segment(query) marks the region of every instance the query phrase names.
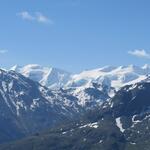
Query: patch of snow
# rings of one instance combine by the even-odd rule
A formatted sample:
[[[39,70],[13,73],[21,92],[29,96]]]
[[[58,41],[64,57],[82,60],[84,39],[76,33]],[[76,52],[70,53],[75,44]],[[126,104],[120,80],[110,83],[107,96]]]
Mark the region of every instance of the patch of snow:
[[[62,132],[63,135],[67,133],[68,132]]]
[[[99,142],[100,144],[103,143],[103,140],[100,140]]]
[[[6,82],[2,81],[2,86],[4,91],[7,92],[7,87]]]
[[[78,127],[81,128],[87,128],[85,127],[95,128],[95,129],[99,127],[98,122],[94,122],[96,123],[91,123]]]
[[[129,143],[132,145],[136,145],[136,143],[132,142]]]
[[[39,107],[39,98],[35,99],[33,99],[33,101],[31,105],[30,104],[30,109],[34,110],[35,108]]]
[[[20,108],[24,108],[23,102],[19,101],[17,101],[16,104],[16,108],[17,116],[21,115],[20,114]]]
[[[133,123],[131,127],[133,127],[137,124],[143,122],[139,120],[135,120],[135,117],[138,115],[134,115],[132,118],[132,123]]]
[[[109,107],[113,108],[114,104],[115,103],[111,102],[111,106]]]
[[[121,122],[121,118],[119,117],[117,118],[116,119],[116,124],[118,128],[119,128],[122,133],[126,130],[124,129],[123,126]]]
[[[3,92],[0,88],[0,92],[5,101],[6,104],[10,109],[11,107],[5,94],[4,91]]]
[[[13,81],[8,84],[9,91],[12,89],[13,85]]]

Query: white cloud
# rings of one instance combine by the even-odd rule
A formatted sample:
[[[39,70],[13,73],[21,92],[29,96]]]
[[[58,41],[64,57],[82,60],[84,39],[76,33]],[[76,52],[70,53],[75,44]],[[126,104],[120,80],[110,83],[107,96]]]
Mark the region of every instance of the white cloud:
[[[41,13],[42,12],[35,12],[32,14],[31,15],[28,11],[24,11],[17,14],[17,15],[21,17],[22,19],[30,21],[34,21],[40,23],[54,24],[53,23],[53,21],[46,16]]]
[[[0,54],[4,54],[8,52],[8,50],[2,49],[0,50]]]
[[[49,18],[45,16],[41,13],[40,12],[36,12],[36,20],[41,23],[48,23],[53,24],[53,21],[49,19]]]
[[[18,17],[19,15],[22,19],[31,21],[36,19],[31,15],[30,14],[29,12],[25,11],[22,12],[18,13]]]
[[[132,55],[137,57],[150,59],[150,53],[149,53],[144,50],[134,50],[132,51],[128,51],[128,54]]]

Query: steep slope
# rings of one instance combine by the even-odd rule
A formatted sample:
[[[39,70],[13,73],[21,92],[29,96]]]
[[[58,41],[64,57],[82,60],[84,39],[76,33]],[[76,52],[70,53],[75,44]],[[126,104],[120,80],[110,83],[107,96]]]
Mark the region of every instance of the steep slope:
[[[81,107],[77,104],[77,98],[71,95],[65,93],[63,90],[53,91],[41,85],[37,82],[35,82],[25,77],[20,74],[13,71],[8,71],[0,70],[0,133],[1,137],[0,138],[0,142],[8,141],[13,139],[27,135],[46,128],[55,125],[60,122],[65,120],[70,119],[78,113],[82,111]]]
[[[74,88],[67,88],[64,90],[68,92],[67,93],[72,95],[76,97],[77,97],[78,101],[78,104],[81,106],[86,108],[87,109],[94,109],[94,108],[99,106],[103,104],[103,103],[109,99],[110,99],[110,97],[114,95],[116,91],[115,90],[115,89],[102,83],[96,83],[92,82],[87,85],[82,87]]]
[[[6,145],[1,145],[0,150],[16,150],[20,149],[25,150],[24,145],[30,150],[36,149],[37,150],[55,150],[59,149],[64,150],[74,150],[78,149],[87,150],[142,150],[140,149],[146,150],[150,149],[150,110],[150,80],[149,78],[141,82],[131,85],[126,86],[119,90],[116,94],[110,101],[106,102],[98,108],[89,112],[79,121],[68,124],[63,125],[58,128],[54,128],[41,134],[37,134],[33,136],[17,142]]]

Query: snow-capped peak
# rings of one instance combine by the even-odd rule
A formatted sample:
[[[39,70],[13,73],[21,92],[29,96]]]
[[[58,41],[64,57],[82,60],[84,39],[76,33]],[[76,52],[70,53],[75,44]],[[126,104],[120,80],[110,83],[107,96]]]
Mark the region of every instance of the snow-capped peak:
[[[14,66],[10,68],[10,70],[17,71],[19,69],[17,68],[21,68],[17,65],[14,65]]]
[[[96,82],[101,83],[105,81],[106,84],[117,89],[118,89],[123,86],[133,84],[140,81],[145,79],[147,74],[150,72],[150,68],[146,64],[144,67],[140,67],[132,65],[128,65],[130,66],[123,66],[115,67],[107,66],[105,67],[92,70],[84,71],[78,74],[73,75],[71,80],[67,83],[67,86],[72,87],[72,86],[77,87],[84,86],[90,82]],[[106,81],[107,78],[107,83]]]
[[[40,83],[45,86],[50,87],[48,88],[56,87],[54,88],[59,87],[60,87],[67,83],[69,78],[70,78],[70,73],[67,72],[63,70],[55,68],[49,67],[44,67],[40,65],[36,64],[30,64],[22,67],[17,65],[13,66],[10,70],[13,70],[20,73],[25,76],[30,78],[31,79]]]
[[[27,77],[39,82],[41,84],[50,88],[57,88],[61,87],[70,88],[78,88],[82,89],[82,87],[88,87],[91,83],[106,84],[106,85],[114,88],[117,89],[121,88],[123,86],[133,84],[145,79],[146,79],[146,77],[150,72],[150,66],[146,64],[142,67],[137,66],[133,65],[125,66],[113,67],[115,66],[107,66],[100,68],[91,70],[87,70],[82,72],[78,74],[72,74],[60,69],[49,67],[44,67],[37,64],[31,64],[21,67],[16,65],[10,69],[20,73]]]

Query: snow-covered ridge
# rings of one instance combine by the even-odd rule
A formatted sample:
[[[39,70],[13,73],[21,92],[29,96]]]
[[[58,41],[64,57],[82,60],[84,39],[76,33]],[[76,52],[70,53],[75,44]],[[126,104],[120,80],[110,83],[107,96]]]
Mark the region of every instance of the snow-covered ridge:
[[[43,85],[48,87],[51,88],[55,88],[64,86],[68,81],[70,78],[71,74],[68,72],[60,69],[49,67],[44,67],[37,64],[31,64],[21,67],[16,65],[11,68],[10,70],[13,70],[20,73],[25,76],[30,78],[31,79],[35,81],[37,81]]]
[[[107,66],[102,68],[86,71],[84,71],[79,74],[73,75],[71,80],[67,83],[67,86],[73,87],[71,86],[77,87],[84,86],[90,82],[103,83],[107,85],[115,88],[118,89],[121,87],[139,82],[142,80],[146,79],[146,75],[150,73],[150,66],[148,65],[144,65],[143,67],[133,66],[135,65],[131,65],[127,66],[123,66],[115,67]]]
[[[145,65],[142,67],[132,65],[126,66],[112,67],[114,66],[105,66],[105,67],[92,70],[84,71],[78,74],[72,74],[66,71],[60,69],[49,67],[45,67],[35,64],[31,64],[21,67],[19,66],[15,66],[10,69],[20,73],[27,77],[39,82],[43,85],[52,88],[58,87],[75,88],[79,88],[77,87],[83,88],[90,87],[88,86],[92,84],[90,83],[97,83],[104,84],[108,86],[115,87],[113,88],[118,89],[121,87],[139,82],[145,79],[146,79],[146,75],[150,73],[150,67],[149,65]]]
[[[78,98],[79,99],[78,103],[83,106],[85,106],[87,102],[88,103],[94,101],[95,105],[100,104],[104,101],[115,95],[115,91],[117,91],[122,87],[126,85],[136,84],[137,83],[146,79],[148,74],[150,73],[150,67],[149,65],[145,65],[142,67],[132,65],[126,66],[112,67],[114,66],[104,66],[106,67],[90,70],[84,71],[78,74],[72,74],[60,69],[49,67],[45,67],[35,64],[31,64],[23,67],[17,66],[12,67],[10,70],[13,70],[20,73],[29,78],[35,81],[37,81],[44,86],[54,89],[54,88],[58,88],[71,89],[71,90],[70,94]],[[97,96],[98,92],[101,96]]]
[[[70,112],[70,113],[77,112],[79,107],[80,107],[77,102],[78,101],[74,97],[59,90],[51,90],[43,86],[38,83],[33,81],[14,71],[5,71],[1,69],[0,70],[0,92],[1,102],[4,102],[4,106],[5,104],[10,109],[13,114],[17,114],[18,117],[22,111],[26,112],[30,111],[34,112],[36,109],[49,106],[50,112],[55,107],[59,110],[59,114],[60,113],[66,114]],[[3,107],[3,105],[0,106]]]

